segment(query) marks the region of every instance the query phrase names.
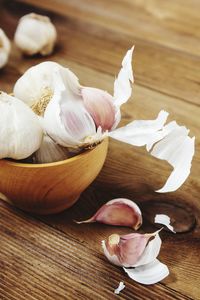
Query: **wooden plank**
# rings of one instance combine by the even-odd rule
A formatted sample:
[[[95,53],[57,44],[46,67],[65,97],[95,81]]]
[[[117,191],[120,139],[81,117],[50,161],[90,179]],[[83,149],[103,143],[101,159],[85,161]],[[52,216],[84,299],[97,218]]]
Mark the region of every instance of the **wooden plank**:
[[[150,43],[136,37],[121,33],[110,27],[106,28],[92,20],[93,22],[92,27],[88,20],[84,21],[80,21],[79,15],[71,18],[70,13],[67,18],[63,18],[54,16],[53,19],[59,32],[59,41],[57,51],[54,55],[48,58],[54,60],[63,59],[63,61],[72,60],[78,63],[97,70],[111,74],[114,76],[117,74],[121,60],[126,50],[134,44],[136,45],[134,57],[134,67],[136,83],[149,88],[184,100],[199,105],[199,89],[200,77],[199,73],[200,65],[200,59],[189,55],[185,53],[173,51],[165,47]],[[21,6],[17,9],[17,5],[14,1],[14,4],[6,3],[1,12],[1,23],[6,25],[8,33],[12,38],[18,20],[23,14],[31,11],[34,9]],[[15,70],[16,63],[16,59],[20,57],[19,51],[15,51],[14,58],[14,63],[10,63],[5,71],[5,75],[12,73],[17,79],[19,70]],[[31,59],[27,60],[27,66],[43,60],[37,57],[37,60]],[[15,82],[8,79],[10,84]],[[23,69],[25,62],[22,62]],[[36,13],[39,10],[35,9]],[[70,10],[66,9],[67,13]]]
[[[33,0],[22,0],[22,2],[30,3],[56,12],[62,15],[75,17],[85,21],[86,20],[92,23],[98,24],[107,29],[110,28],[118,33],[129,34],[130,37],[134,37],[165,46],[180,51],[199,56],[200,50],[200,46],[198,41],[200,36],[199,13],[199,2],[196,0],[189,1],[185,0],[170,1],[154,0],[147,1],[143,0],[127,0],[123,1],[115,0],[111,1],[103,0],[98,0],[94,2],[91,0],[80,1],[82,0],[75,0],[71,1],[67,0],[47,0],[42,2]]]
[[[45,225],[8,207],[0,206],[0,223],[1,245],[0,257],[1,261],[0,278],[0,291],[1,299],[15,299],[19,300],[24,299],[38,299],[36,300],[49,299],[115,299],[113,291],[118,284],[120,280],[125,280],[126,287],[119,297],[121,299],[133,299],[140,300],[155,299],[162,300],[164,296],[166,300],[179,299],[190,299],[190,298],[161,284],[147,286],[143,286],[128,279],[121,269],[110,265],[104,258],[101,252],[99,244],[95,249],[85,242],[80,242],[68,233],[64,234]]]

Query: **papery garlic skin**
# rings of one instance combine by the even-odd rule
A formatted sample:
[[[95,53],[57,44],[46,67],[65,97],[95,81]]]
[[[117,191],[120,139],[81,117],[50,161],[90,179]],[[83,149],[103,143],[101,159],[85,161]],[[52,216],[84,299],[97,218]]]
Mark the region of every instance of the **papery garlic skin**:
[[[43,139],[39,149],[35,152],[34,157],[34,163],[48,163],[60,161],[64,160],[70,157],[70,155],[67,149],[68,148],[64,148],[55,143],[49,136],[45,134],[43,137]]]
[[[109,201],[100,208],[94,215],[94,216],[89,219],[85,221],[80,222],[76,222],[79,224],[84,223],[98,222],[110,225],[125,226],[133,228],[136,230],[142,225],[142,214],[140,209],[137,205],[137,204],[132,201],[128,199],[122,198],[117,198],[119,199],[114,199]]]
[[[28,55],[33,55],[39,53],[45,56],[51,54],[53,50],[57,37],[55,26],[51,23],[50,19],[46,16],[39,15],[34,13],[31,13],[26,15],[21,18],[17,27],[14,38],[14,41],[18,48],[24,53]]]
[[[0,158],[4,158],[23,159],[28,157],[39,148],[42,140],[43,135],[43,131],[41,126],[37,117],[28,106],[27,106],[21,101],[14,97],[0,91],[0,109],[1,113],[0,124]]]
[[[9,40],[4,31],[0,28],[0,69],[4,67],[7,63],[9,58],[11,47],[10,41]]]

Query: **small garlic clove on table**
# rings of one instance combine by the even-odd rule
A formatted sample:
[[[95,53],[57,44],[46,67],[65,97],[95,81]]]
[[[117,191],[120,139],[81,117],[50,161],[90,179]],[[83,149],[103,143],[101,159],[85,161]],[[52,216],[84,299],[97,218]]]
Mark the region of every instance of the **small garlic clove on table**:
[[[8,60],[10,54],[11,46],[10,42],[4,31],[0,28],[0,69],[4,67],[7,64]]]
[[[18,48],[24,53],[28,55],[33,55],[39,53],[45,56],[51,54],[53,50],[57,38],[57,34],[55,26],[52,23],[50,19],[46,16],[41,15],[32,13],[26,15],[21,18],[17,27],[14,38],[14,41]]]
[[[141,226],[142,222],[142,215],[140,210],[136,203],[128,199],[120,198],[119,199],[115,199],[110,201],[105,204],[96,212],[94,216],[89,219],[85,221],[80,222],[76,222],[79,224],[84,223],[98,222],[110,225],[114,225],[131,227],[135,229],[136,230]]]
[[[0,109],[1,113],[0,124],[0,159],[4,158],[23,159],[28,157],[39,148],[42,141],[43,131],[41,126],[37,117],[28,106],[18,99],[0,91]]]

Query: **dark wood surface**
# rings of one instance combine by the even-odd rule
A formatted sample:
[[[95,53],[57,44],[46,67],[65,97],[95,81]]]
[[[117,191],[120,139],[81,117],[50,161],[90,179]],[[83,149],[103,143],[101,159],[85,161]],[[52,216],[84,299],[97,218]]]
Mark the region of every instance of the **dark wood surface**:
[[[71,68],[78,76],[82,84],[102,88],[112,93],[114,79],[119,69],[123,55],[135,43],[135,48],[133,64],[135,76],[135,84],[132,98],[122,109],[123,118],[121,125],[133,119],[154,119],[162,108],[170,113],[170,120],[176,119],[178,123],[186,125],[196,137],[196,152],[190,177],[177,192],[158,195],[153,191],[161,187],[169,174],[171,169],[168,164],[149,156],[143,148],[132,147],[110,140],[107,160],[100,174],[93,184],[84,192],[76,205],[58,215],[42,217],[26,213],[0,202],[0,299],[118,299],[200,299],[200,260],[199,256],[200,246],[200,202],[199,198],[200,186],[200,147],[199,143],[200,131],[200,71],[199,17],[200,3],[195,0],[188,1],[184,0],[167,1],[157,0],[144,1],[134,0],[116,0],[112,1],[102,0],[72,0],[46,0],[40,1],[28,0],[20,2],[0,0],[0,25],[12,40],[19,17],[31,11],[49,15],[57,27],[59,38],[56,50],[48,59],[56,61]],[[113,198],[123,196],[134,200],[142,207],[150,207],[144,205],[157,201],[184,206],[195,217],[196,223],[189,232],[174,235],[163,231],[161,235],[163,243],[159,259],[167,264],[171,273],[163,282],[150,286],[144,286],[136,283],[129,279],[120,268],[113,266],[105,259],[101,249],[101,240],[113,232],[126,233],[131,229],[111,227],[99,224],[76,225],[72,220],[88,218],[104,203]],[[0,71],[0,89],[10,93],[16,80],[28,67],[45,59],[40,57],[29,58],[21,56],[18,50],[13,46],[10,60],[6,68]],[[145,210],[145,220],[143,230],[147,232],[156,229],[149,222],[148,210]],[[121,280],[125,282],[126,288],[116,297],[113,292]]]

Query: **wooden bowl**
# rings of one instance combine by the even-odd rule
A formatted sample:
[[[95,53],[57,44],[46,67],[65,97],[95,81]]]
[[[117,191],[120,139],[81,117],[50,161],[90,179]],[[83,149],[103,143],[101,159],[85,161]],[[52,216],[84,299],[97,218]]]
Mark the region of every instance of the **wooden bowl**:
[[[106,139],[94,148],[69,159],[53,163],[41,164],[33,164],[19,163],[7,160],[6,159],[0,160],[0,192],[4,194],[9,199],[8,201],[18,207],[26,211],[41,214],[50,214],[59,212],[73,205],[78,199],[80,195],[90,184],[96,177],[100,171],[106,158],[108,145],[108,139]]]

